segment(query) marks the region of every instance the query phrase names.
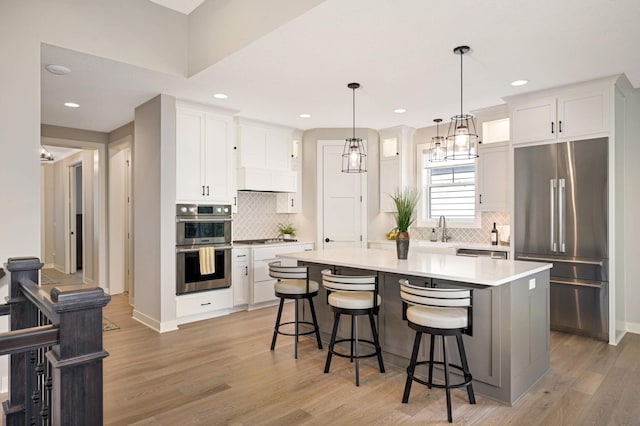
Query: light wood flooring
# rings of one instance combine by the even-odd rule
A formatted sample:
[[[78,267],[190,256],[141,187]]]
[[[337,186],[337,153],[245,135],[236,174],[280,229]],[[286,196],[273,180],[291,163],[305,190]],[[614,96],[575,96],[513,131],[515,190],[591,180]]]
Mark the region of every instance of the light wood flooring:
[[[409,404],[401,404],[405,375],[404,369],[387,364],[387,373],[379,374],[374,357],[361,362],[361,387],[354,385],[354,365],[341,358],[334,358],[330,374],[323,374],[326,350],[318,350],[312,339],[302,337],[297,361],[293,356],[293,338],[280,335],[275,352],[269,349],[276,308],[245,312],[182,326],[179,331],[159,334],[132,320],[126,295],[117,295],[105,309],[105,315],[121,328],[104,333],[104,345],[110,355],[104,362],[105,425],[326,425],[447,424],[444,391],[414,384]],[[628,334],[617,347],[587,338],[553,332],[552,338],[551,370],[512,408],[478,395],[476,406],[469,405],[464,390],[453,390],[453,418],[455,423],[474,425],[627,425],[640,424],[640,335]],[[285,311],[288,318],[292,318],[292,305]]]

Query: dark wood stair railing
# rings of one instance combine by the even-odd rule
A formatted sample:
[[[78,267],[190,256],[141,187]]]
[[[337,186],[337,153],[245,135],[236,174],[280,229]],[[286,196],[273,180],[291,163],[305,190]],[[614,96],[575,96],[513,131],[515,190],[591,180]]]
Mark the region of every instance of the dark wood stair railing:
[[[10,315],[10,332],[0,333],[0,355],[9,355],[10,368],[9,387],[9,399],[2,403],[4,426],[38,425],[99,425],[103,423],[103,360],[108,354],[102,347],[102,308],[110,302],[110,296],[105,294],[101,288],[88,288],[77,286],[55,287],[48,293],[38,285],[38,271],[44,266],[38,258],[10,258],[5,267],[11,274],[8,302],[0,307],[0,315]]]

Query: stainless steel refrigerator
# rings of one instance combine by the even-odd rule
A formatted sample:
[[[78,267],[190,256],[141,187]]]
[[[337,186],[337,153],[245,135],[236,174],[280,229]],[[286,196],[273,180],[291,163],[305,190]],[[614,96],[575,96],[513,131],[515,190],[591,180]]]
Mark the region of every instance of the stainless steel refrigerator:
[[[553,262],[550,281],[550,314],[551,328],[608,340],[608,139],[601,138],[580,141],[516,148],[514,153],[515,181],[515,232],[511,232],[515,243],[516,259]]]

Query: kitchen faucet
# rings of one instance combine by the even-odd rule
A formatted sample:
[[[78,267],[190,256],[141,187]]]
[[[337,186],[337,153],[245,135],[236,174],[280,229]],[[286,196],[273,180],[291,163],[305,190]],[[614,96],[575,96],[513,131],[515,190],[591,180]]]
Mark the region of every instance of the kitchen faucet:
[[[444,215],[441,215],[439,219],[438,229],[442,229],[441,241],[443,242],[447,242],[450,238],[451,237],[447,235],[446,230],[446,219]]]

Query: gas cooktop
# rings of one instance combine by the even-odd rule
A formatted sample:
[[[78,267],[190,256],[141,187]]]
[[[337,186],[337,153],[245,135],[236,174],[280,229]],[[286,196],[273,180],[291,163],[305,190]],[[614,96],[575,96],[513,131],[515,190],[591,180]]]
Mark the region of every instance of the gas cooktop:
[[[297,239],[271,238],[267,239],[262,239],[240,240],[236,240],[232,242],[235,244],[257,245],[266,244],[286,243],[293,242],[297,242]]]

